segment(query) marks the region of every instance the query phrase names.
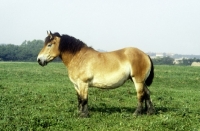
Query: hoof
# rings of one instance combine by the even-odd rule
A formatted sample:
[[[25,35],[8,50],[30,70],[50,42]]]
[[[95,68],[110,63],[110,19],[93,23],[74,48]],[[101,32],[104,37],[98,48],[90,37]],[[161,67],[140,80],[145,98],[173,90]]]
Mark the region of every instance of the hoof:
[[[89,117],[89,113],[80,113],[79,116],[81,118],[88,118]]]
[[[139,110],[137,108],[133,114],[134,116],[138,116],[143,114],[142,110]]]
[[[153,108],[151,108],[147,110],[147,115],[151,115],[155,114],[155,109]]]

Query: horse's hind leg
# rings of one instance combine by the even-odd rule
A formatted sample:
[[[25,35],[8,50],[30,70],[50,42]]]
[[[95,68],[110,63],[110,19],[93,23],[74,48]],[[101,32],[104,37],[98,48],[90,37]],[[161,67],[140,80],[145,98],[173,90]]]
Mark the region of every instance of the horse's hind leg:
[[[145,101],[145,111],[148,113],[146,114],[152,115],[150,114],[154,114],[155,110],[150,98],[150,92],[146,85],[144,85],[145,95],[144,97]]]
[[[154,112],[154,108],[152,103],[150,99],[150,93],[148,89],[144,83],[143,82],[139,82],[139,83],[135,81],[134,80],[135,86],[137,93],[138,104],[136,109],[134,113],[135,115],[139,115],[143,113],[143,111],[148,111],[147,112],[147,114],[153,114]],[[145,101],[145,109],[143,110],[143,101]]]
[[[145,93],[143,83],[138,83],[134,81],[135,86],[137,94],[138,104],[136,109],[134,113],[135,115],[139,115],[143,113],[143,104]]]

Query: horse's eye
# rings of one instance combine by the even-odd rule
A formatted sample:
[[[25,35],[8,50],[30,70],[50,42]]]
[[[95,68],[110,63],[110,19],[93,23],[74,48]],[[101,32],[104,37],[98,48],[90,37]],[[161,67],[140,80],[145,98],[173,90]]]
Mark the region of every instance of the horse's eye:
[[[51,47],[52,44],[49,44],[46,46]]]

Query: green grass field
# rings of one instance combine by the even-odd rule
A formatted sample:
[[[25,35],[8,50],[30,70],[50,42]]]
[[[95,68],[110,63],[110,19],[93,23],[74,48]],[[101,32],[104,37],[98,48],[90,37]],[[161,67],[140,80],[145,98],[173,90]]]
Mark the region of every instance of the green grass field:
[[[62,131],[76,130],[77,131],[89,130],[94,131],[110,131],[114,130],[133,131],[143,131],[147,130],[158,131],[165,130],[163,131],[177,130],[196,131],[200,130],[200,67],[178,66],[155,66],[155,76],[153,84],[149,88],[151,92],[151,97],[156,109],[156,114],[151,116],[145,115],[137,116],[133,116],[133,113],[136,108],[137,101],[136,98],[136,94],[133,83],[131,81],[127,81],[122,87],[112,90],[103,90],[95,88],[91,88],[89,91],[89,102],[90,118],[79,118],[77,115],[77,98],[75,90],[67,75],[67,71],[65,67],[62,63],[49,63],[47,67],[42,67],[35,63],[8,63],[0,62],[0,130],[10,131],[17,130],[24,131],[39,130]]]

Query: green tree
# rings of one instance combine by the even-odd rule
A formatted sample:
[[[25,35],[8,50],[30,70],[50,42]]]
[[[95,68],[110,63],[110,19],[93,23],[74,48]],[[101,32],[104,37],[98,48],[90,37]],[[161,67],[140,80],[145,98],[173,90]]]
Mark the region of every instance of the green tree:
[[[39,52],[43,46],[43,43],[45,43],[41,40],[34,40],[32,41],[24,41],[20,46],[11,44],[4,44],[0,45],[0,59],[4,61],[36,61],[37,56]]]

